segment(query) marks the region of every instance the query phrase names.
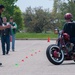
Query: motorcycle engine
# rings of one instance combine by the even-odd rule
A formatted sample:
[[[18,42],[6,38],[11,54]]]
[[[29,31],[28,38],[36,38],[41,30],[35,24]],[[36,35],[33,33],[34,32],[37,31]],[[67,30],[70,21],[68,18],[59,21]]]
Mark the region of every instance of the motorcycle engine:
[[[69,42],[66,43],[66,48],[68,51],[72,51],[74,46],[74,44]]]

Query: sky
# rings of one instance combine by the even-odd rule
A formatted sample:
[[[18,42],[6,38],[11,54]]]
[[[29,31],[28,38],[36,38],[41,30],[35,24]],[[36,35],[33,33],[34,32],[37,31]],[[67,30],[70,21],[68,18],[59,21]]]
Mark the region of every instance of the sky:
[[[19,5],[19,9],[20,8],[22,12],[25,12],[26,8],[31,6],[31,8],[40,7],[42,7],[44,9],[48,9],[49,7],[49,10],[52,10],[53,6],[53,0],[19,0],[15,3],[18,7]]]

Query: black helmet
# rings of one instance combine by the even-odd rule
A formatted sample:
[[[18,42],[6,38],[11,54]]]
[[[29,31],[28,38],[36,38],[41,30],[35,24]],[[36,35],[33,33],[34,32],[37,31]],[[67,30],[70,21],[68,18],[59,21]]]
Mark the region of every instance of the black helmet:
[[[0,9],[5,8],[4,5],[0,4]]]
[[[64,17],[66,20],[70,19],[71,20],[73,16],[72,15],[71,13],[66,13]]]

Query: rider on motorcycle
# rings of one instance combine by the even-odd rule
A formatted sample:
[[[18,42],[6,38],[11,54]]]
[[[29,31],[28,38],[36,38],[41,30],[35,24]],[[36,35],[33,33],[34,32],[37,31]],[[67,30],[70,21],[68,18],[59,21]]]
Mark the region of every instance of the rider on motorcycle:
[[[73,17],[71,13],[66,13],[64,17],[66,21],[66,23],[64,25],[63,29],[63,33],[67,33],[70,37],[70,42],[74,44],[75,46],[75,23],[72,19]],[[73,50],[75,53],[75,48]]]

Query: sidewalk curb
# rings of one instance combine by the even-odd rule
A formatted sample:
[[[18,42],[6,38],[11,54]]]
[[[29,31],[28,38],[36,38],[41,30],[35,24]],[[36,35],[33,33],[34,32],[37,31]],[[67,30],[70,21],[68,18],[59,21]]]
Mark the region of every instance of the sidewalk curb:
[[[16,38],[16,40],[49,40],[47,39],[42,39],[38,38],[40,39],[36,38]],[[51,38],[53,39],[49,39],[52,40],[56,40],[56,38]]]

